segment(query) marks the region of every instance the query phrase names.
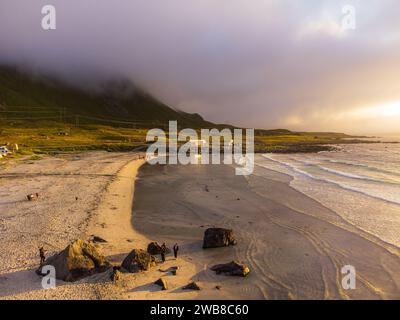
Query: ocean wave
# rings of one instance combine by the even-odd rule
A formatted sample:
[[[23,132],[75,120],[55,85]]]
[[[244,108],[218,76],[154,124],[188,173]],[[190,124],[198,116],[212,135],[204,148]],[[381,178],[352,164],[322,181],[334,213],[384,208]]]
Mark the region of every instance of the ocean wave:
[[[325,167],[320,165],[319,162],[313,161],[315,162],[306,161],[297,159],[293,159],[293,161],[303,164],[306,166],[312,166],[321,170],[327,172],[340,176],[348,178],[363,180],[367,181],[380,182],[387,182],[385,181],[373,178],[367,176],[359,175],[334,169]],[[392,183],[391,181],[387,181],[388,183]],[[394,184],[397,181],[393,181]]]
[[[290,157],[290,161],[302,164],[306,166],[313,166],[323,171],[331,173],[339,176],[366,181],[381,183],[393,184],[397,185],[400,184],[400,181],[392,177],[389,177],[381,179],[371,177],[364,175],[360,175],[335,169],[325,167],[320,164],[321,159],[317,158],[312,161],[307,161],[299,159],[291,158]],[[400,173],[398,173],[368,166],[363,164],[355,164],[350,162],[338,160],[322,159],[322,161],[338,164],[346,164],[352,166],[373,169],[377,170],[370,170],[378,173],[382,173],[389,176],[392,175],[400,176]],[[270,156],[266,156],[267,159],[277,162],[290,168],[294,167],[290,163],[283,161],[274,159]]]
[[[387,197],[363,190],[356,187],[350,186],[328,178],[318,177],[310,173],[300,169],[285,162],[274,159],[268,155],[262,155],[266,158],[272,161],[280,164],[284,166],[301,175],[314,180],[332,184],[342,189],[358,193],[378,200],[397,205],[400,205],[400,200],[396,201],[392,199],[388,199]],[[263,165],[258,165],[260,166],[271,170],[271,168]],[[295,178],[297,176],[291,175]]]
[[[390,175],[400,176],[400,173],[380,168],[379,168],[365,164],[351,162],[349,161],[342,160],[324,159],[324,161],[337,164],[342,164],[350,166],[363,168],[368,170],[371,171],[382,173]]]
[[[354,179],[358,179],[360,180],[381,183],[393,184],[398,185],[400,182],[395,180],[390,179],[381,180],[383,179],[378,179],[370,177],[358,175],[329,168],[324,167],[319,165],[317,165],[318,168],[322,170],[336,175]]]
[[[369,192],[356,187],[350,186],[331,179],[317,177],[309,173],[297,168],[294,168],[295,171],[312,179],[324,182],[333,184],[343,189],[350,191],[356,192],[367,196],[378,200],[393,204],[400,205],[400,201],[396,201],[388,198],[382,195],[378,195],[375,193]]]
[[[370,181],[381,182],[381,180],[379,180],[372,178],[368,177],[345,172],[329,168],[318,165],[317,166],[318,168],[324,171],[337,175],[345,177],[357,179]]]
[[[263,154],[262,156],[267,159],[274,162],[284,166],[290,169],[291,169],[293,168],[294,167],[285,162],[281,161],[275,159],[271,156],[267,154]],[[262,167],[268,168],[262,165],[256,164],[258,165]]]

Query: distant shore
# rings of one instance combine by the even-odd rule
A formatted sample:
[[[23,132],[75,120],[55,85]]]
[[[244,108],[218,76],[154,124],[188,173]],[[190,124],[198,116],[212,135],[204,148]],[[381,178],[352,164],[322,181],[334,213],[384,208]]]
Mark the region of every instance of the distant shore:
[[[326,152],[335,151],[339,150],[341,145],[354,144],[392,143],[395,144],[399,143],[398,141],[394,141],[390,142],[377,140],[375,141],[370,138],[366,138],[364,140],[349,138],[347,139],[343,139],[336,141],[329,141],[325,143],[318,142],[312,143],[301,143],[287,144],[277,145],[266,147],[259,146],[254,152],[258,154],[267,153],[284,153],[288,154],[293,153],[309,153]]]

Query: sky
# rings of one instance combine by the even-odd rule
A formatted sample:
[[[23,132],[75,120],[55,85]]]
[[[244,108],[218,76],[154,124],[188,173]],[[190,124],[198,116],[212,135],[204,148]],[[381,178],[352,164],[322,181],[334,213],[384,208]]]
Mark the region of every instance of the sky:
[[[117,76],[129,78],[172,107],[186,111],[199,113],[208,120],[252,128],[285,128],[304,131],[337,131],[358,134],[400,134],[400,4],[398,0],[193,0],[0,0],[0,63],[20,65],[39,72],[51,73],[79,85],[87,86]],[[56,10],[56,30],[42,30],[42,6],[52,4]],[[343,8],[350,5],[354,10],[354,20]],[[346,27],[349,16],[355,28]]]

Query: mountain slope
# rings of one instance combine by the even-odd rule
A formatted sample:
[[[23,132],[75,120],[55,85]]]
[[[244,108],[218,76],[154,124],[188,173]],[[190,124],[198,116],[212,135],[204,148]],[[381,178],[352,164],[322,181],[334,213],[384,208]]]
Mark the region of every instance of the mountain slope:
[[[131,82],[124,80],[116,80],[103,85],[104,90],[92,91],[85,91],[54,79],[34,77],[10,67],[0,67],[0,116],[5,120],[19,119],[30,120],[50,120],[68,122],[76,121],[78,115],[81,122],[91,122],[121,126],[128,125],[130,121],[141,127],[153,127],[157,124],[166,124],[168,120],[177,120],[180,126],[201,127],[209,127],[214,125],[206,121],[199,115],[174,110],[142,90],[135,87]]]

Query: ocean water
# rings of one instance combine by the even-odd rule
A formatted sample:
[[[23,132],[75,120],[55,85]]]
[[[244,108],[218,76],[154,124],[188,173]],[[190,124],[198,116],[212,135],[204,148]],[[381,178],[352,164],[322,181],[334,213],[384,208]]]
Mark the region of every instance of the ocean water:
[[[386,242],[400,247],[400,143],[374,143],[372,144],[358,144],[340,145],[338,151],[330,152],[322,152],[315,154],[266,154],[256,159],[256,165],[289,175],[292,179],[290,185],[297,190],[312,198],[331,210],[356,227],[377,237]],[[391,140],[400,141],[399,137]]]

